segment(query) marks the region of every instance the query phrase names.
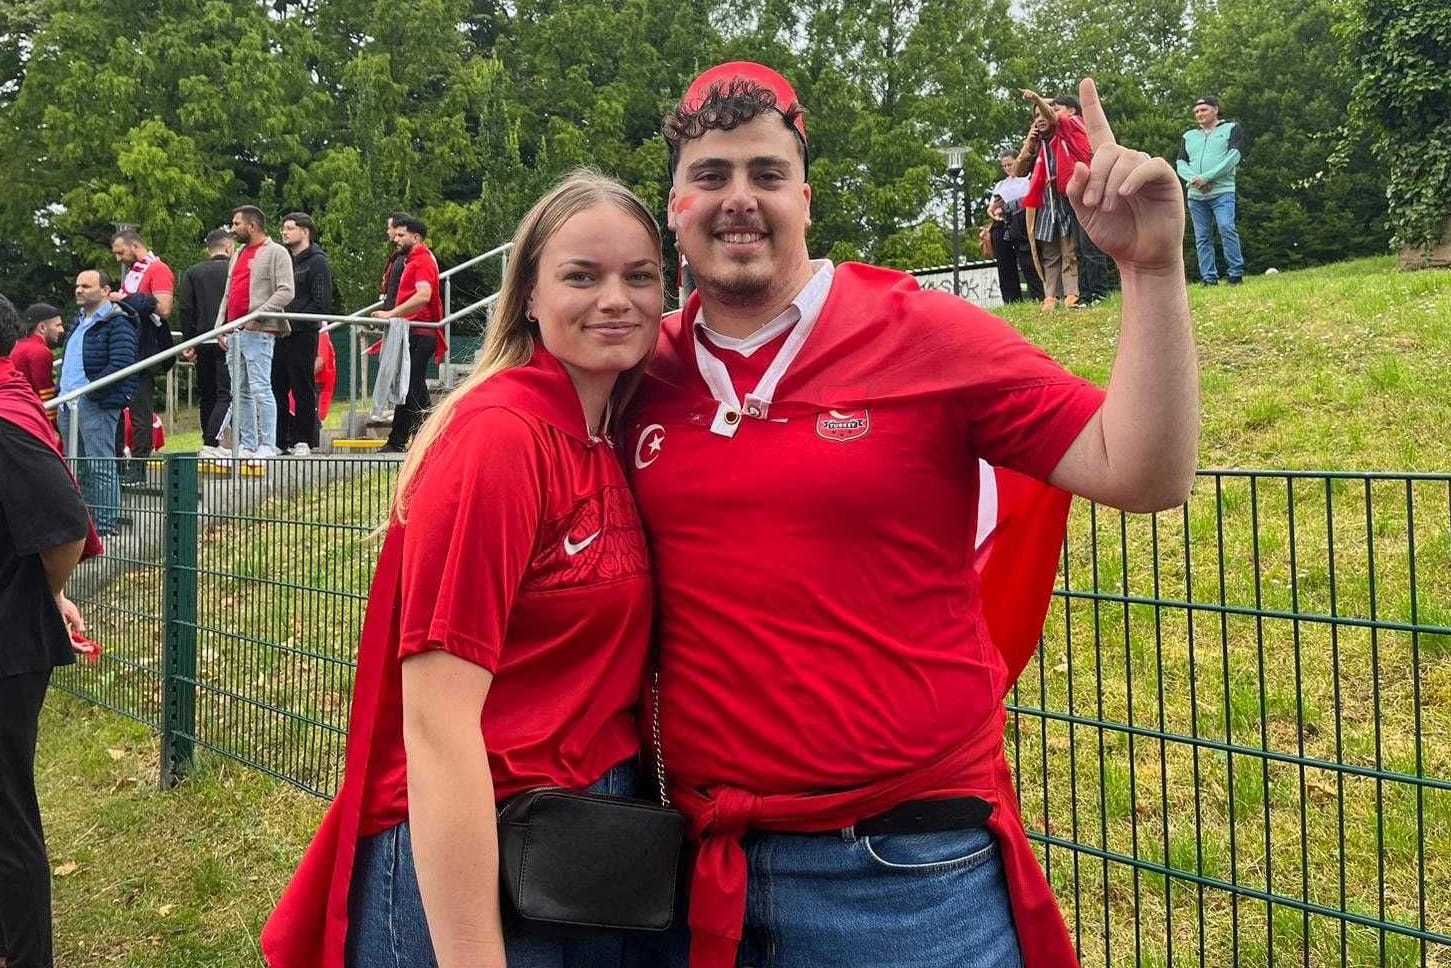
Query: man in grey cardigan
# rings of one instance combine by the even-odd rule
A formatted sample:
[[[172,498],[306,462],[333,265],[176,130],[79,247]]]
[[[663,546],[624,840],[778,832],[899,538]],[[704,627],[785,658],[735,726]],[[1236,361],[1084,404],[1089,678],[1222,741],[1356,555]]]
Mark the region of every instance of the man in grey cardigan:
[[[244,205],[231,212],[231,229],[238,245],[231,259],[217,320],[218,327],[255,311],[284,310],[294,296],[294,275],[289,250],[266,235],[266,215],[256,206]],[[239,456],[253,466],[259,466],[261,460],[279,455],[276,446],[276,403],[271,384],[271,367],[275,341],[291,332],[287,320],[273,317],[260,317],[245,324],[236,334],[236,358],[240,361],[241,373],[234,376],[234,429],[240,445]],[[225,349],[227,341],[223,336],[218,341]]]

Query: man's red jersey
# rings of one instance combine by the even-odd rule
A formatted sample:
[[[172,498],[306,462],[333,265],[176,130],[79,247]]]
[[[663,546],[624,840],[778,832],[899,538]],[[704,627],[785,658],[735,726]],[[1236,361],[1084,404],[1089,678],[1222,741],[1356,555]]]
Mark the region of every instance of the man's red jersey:
[[[9,356],[16,369],[24,376],[42,400],[49,399],[55,395],[54,365],[55,358],[51,348],[41,335],[33,333],[16,342]]]
[[[407,656],[430,650],[444,650],[495,672],[480,722],[498,799],[540,786],[584,787],[639,750],[636,714],[645,674],[652,607],[650,568],[641,524],[614,450],[590,438],[576,391],[563,367],[540,346],[529,364],[497,374],[459,404],[446,431],[430,450],[407,502],[406,521],[390,525],[374,582],[360,647],[344,785],[263,935],[264,954],[273,968],[340,968],[353,854],[357,840],[407,819],[406,761],[402,741],[401,664]]]
[[[991,801],[1028,968],[1071,964],[1072,947],[1019,820],[1002,747],[1000,717],[1011,674],[990,632],[975,554],[981,460],[1043,480],[1103,403],[1102,390],[1068,372],[1002,321],[948,294],[923,292],[904,274],[849,264],[838,267],[818,319],[805,310],[795,327],[747,357],[696,341],[697,299],[664,325],[658,351],[628,424],[627,459],[658,569],[661,738],[673,794],[702,839],[692,902],[693,966],[731,964],[746,896],[737,840],[746,829],[811,831],[845,826],[906,800],[973,793]],[[1037,641],[1061,537],[1067,497],[1053,490],[1056,519],[1046,530],[1047,582],[1012,592]],[[1012,564],[1001,533],[994,537],[993,564]],[[783,373],[771,364],[788,349],[796,354]]]

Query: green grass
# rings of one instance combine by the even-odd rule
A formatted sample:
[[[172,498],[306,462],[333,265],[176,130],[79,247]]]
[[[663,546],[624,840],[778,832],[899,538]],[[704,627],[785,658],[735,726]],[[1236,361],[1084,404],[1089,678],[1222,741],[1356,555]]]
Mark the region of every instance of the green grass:
[[[1067,556],[1073,597],[1056,600],[1047,620],[1043,661],[1023,674],[1012,746],[1028,828],[1104,851],[1334,909],[1346,910],[1403,924],[1451,933],[1451,791],[1416,790],[1407,776],[1451,777],[1451,485],[1300,479],[1201,478],[1187,511],[1129,518],[1076,505]],[[356,631],[375,548],[364,532],[384,516],[386,475],[266,506],[213,532],[201,550],[198,613],[200,771],[174,792],[156,792],[156,741],[148,730],[58,695],[43,720],[42,785],[55,865],[79,865],[55,884],[63,966],[256,965],[254,937],[318,816],[319,801],[233,763],[234,755],[323,790],[335,783]],[[1451,350],[1451,272],[1402,274],[1378,258],[1191,293],[1204,385],[1203,466],[1356,471],[1444,471],[1451,463],[1445,438],[1451,404],[1437,377]],[[1057,847],[1040,851],[1089,966],[1210,964],[1451,965],[1451,950],[1398,936],[1300,911],[1154,874]],[[141,569],[90,614],[109,650],[102,665],[62,677],[150,720],[157,716],[161,572]],[[1015,306],[1008,317],[1071,368],[1106,381],[1117,335],[1117,301],[1098,308],[1049,315]],[[1424,631],[1371,630],[1342,623],[1371,617]],[[1306,759],[1306,767],[1256,756],[1258,749]],[[1379,780],[1338,771],[1340,762],[1380,773]],[[1178,737],[1234,746],[1229,754]],[[226,700],[229,691],[259,700],[255,705]],[[1151,732],[1131,737],[1113,723]]]

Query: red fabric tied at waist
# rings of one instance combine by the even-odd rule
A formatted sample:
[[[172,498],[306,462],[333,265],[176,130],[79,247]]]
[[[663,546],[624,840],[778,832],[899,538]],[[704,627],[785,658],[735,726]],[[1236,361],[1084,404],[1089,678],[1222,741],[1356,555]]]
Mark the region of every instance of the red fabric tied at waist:
[[[734,968],[745,919],[748,863],[740,840],[750,831],[813,833],[842,829],[911,800],[977,796],[994,805],[988,826],[998,840],[1011,898],[1015,925],[1026,968],[1064,968],[1079,963],[1051,891],[1031,849],[1017,809],[1015,793],[1003,749],[1004,709],[1001,705],[980,730],[961,747],[920,770],[852,790],[820,795],[757,795],[730,786],[700,790],[672,788],[673,800],[689,819],[699,848],[692,877],[689,923],[692,934],[690,968]]]

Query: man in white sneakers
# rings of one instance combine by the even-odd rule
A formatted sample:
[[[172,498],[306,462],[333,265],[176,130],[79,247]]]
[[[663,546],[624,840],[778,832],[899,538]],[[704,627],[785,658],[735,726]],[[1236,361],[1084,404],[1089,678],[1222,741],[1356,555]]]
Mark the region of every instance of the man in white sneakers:
[[[255,206],[245,205],[233,210],[230,229],[239,246],[231,259],[217,321],[218,327],[256,312],[283,311],[294,296],[294,273],[289,249],[267,237],[265,214]],[[279,454],[276,445],[277,416],[271,374],[275,340],[291,332],[287,320],[259,315],[248,322],[235,335],[235,359],[240,359],[240,369],[234,390],[234,427],[240,447],[239,456],[253,465]],[[225,349],[233,337],[219,337],[219,342]]]

